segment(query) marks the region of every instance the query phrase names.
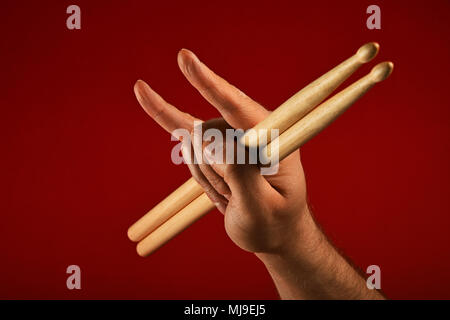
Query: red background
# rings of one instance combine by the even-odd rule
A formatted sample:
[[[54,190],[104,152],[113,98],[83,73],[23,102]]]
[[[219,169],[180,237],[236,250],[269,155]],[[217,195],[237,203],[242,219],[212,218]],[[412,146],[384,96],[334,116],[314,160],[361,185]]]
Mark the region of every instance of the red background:
[[[449,124],[450,118],[448,82],[450,43],[449,2],[445,1],[245,1],[158,1],[27,1],[2,1],[0,13],[1,35],[0,61],[1,147],[0,298],[85,298],[206,299],[277,298],[276,291],[263,265],[251,254],[241,251],[226,236],[221,213],[212,212],[149,258],[140,258],[126,235],[127,227],[189,177],[187,168],[170,163],[170,151],[175,142],[138,107],[131,87],[138,78],[144,79],[166,99],[184,110],[204,119],[217,116],[217,112],[190,86],[178,69],[175,56],[181,47],[190,48],[214,70],[271,110],[308,83],[354,53],[359,46],[369,41],[379,41],[382,49],[375,62],[361,68],[343,87],[369,71],[376,62],[391,60],[396,64],[390,79],[378,85],[337,121],[303,148],[302,153],[310,200],[316,217],[333,242],[361,269],[375,263],[381,267],[382,288],[390,298],[450,298],[450,225]],[[80,265],[82,272],[82,290],[69,291],[66,287],[66,267],[72,264]],[[72,31],[65,27],[67,5],[74,4],[81,6],[82,30]],[[366,7],[377,3],[381,8],[382,30],[366,29]]]

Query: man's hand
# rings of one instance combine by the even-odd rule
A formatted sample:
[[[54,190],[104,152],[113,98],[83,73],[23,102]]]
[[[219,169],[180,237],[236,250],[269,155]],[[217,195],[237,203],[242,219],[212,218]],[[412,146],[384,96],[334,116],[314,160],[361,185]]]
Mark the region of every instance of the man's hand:
[[[244,164],[209,165],[205,163],[189,166],[193,176],[224,215],[226,232],[236,245],[247,251],[254,252],[264,263],[272,276],[282,298],[381,298],[380,293],[366,289],[364,279],[344,260],[330,244],[314,222],[307,205],[305,178],[300,160],[300,156],[297,151],[280,162],[279,171],[276,175],[262,176],[258,165]],[[219,111],[223,118],[202,123],[204,128],[216,128],[223,130],[228,127],[247,130],[263,120],[270,112],[213,72],[190,51],[183,49],[178,53],[178,63],[181,70],[190,83],[199,91],[201,95]],[[135,86],[135,93],[140,103],[147,113],[166,130],[171,133],[176,129],[183,128],[193,133],[194,117],[179,110],[165,101],[144,82],[139,80]]]

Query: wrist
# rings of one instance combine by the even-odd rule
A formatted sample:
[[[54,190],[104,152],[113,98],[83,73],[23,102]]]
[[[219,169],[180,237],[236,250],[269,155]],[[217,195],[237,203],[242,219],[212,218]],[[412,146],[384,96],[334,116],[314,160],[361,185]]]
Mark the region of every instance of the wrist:
[[[282,299],[295,299],[308,297],[303,290],[298,289],[306,284],[305,279],[319,277],[326,265],[328,265],[330,256],[329,251],[330,244],[315,222],[308,208],[304,211],[299,220],[284,246],[279,250],[275,252],[258,253],[254,254],[263,262],[270,274],[280,294]],[[299,284],[301,281],[303,285]],[[292,284],[297,283],[297,285]]]
[[[255,253],[258,258],[265,262],[265,260],[279,259],[289,260],[294,259],[298,261],[299,260],[306,262],[314,257],[316,253],[326,240],[325,237],[315,222],[308,207],[305,206],[304,212],[299,215],[299,219],[290,228],[291,232],[288,232],[284,243],[280,248],[273,252]]]
[[[376,291],[367,289],[365,281],[358,273],[333,247],[328,241],[315,222],[309,210],[301,216],[301,220],[295,228],[295,235],[280,251],[268,253],[256,253],[257,257],[263,262],[272,277],[282,299],[383,299],[382,295]]]

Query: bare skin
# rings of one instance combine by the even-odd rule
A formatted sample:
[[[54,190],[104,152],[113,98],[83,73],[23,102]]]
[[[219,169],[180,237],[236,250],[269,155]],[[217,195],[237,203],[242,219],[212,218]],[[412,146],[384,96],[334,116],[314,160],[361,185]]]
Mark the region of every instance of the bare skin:
[[[277,175],[261,176],[259,166],[248,164],[242,165],[232,164],[220,165],[212,164],[190,165],[191,173],[204,189],[207,195],[224,215],[225,228],[228,235],[235,244],[244,250],[254,253],[265,265],[273,280],[282,299],[384,299],[380,292],[368,289],[363,278],[329,242],[315,222],[307,205],[306,185],[299,151],[281,161]],[[228,127],[247,129],[252,127],[265,118],[270,112],[213,72],[190,51],[183,49],[178,53],[178,65],[187,79],[200,93],[203,97],[219,111],[223,118],[212,120],[204,123],[204,127],[213,127],[221,129]],[[135,85],[135,91],[138,101],[147,113],[169,133],[178,128],[183,128],[192,132],[195,117],[181,111],[164,100],[144,82],[140,80]]]

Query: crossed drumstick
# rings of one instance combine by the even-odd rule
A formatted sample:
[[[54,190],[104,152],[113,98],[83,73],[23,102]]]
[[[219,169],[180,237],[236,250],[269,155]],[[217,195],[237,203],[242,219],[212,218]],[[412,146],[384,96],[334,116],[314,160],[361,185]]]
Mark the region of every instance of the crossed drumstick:
[[[369,90],[375,83],[383,81],[390,75],[393,69],[393,62],[383,62],[375,66],[368,74],[322,103],[321,102],[363,64],[372,60],[378,54],[379,44],[372,42],[364,45],[352,56],[301,90],[281,105],[266,118],[255,126],[237,142],[249,148],[262,147],[262,152],[267,158],[265,162],[274,156],[271,152],[273,144],[277,145],[277,161],[281,161],[334,121],[340,115]],[[202,187],[191,177],[177,189],[131,226],[128,230],[128,237],[133,241],[138,242],[137,251],[140,256],[147,256],[162,246],[215,207],[213,203],[203,191]],[[272,139],[264,136],[264,145],[260,145],[262,139],[260,135],[264,132],[270,132],[271,129],[279,129],[279,136]]]

